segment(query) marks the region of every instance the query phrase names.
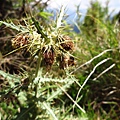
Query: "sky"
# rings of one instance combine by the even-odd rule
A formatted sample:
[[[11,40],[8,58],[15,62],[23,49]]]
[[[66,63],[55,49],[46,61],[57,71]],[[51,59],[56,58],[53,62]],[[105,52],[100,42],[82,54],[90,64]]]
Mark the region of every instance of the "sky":
[[[90,1],[92,0],[50,0],[48,8],[52,10],[56,10],[57,9],[58,11],[63,4],[66,8],[67,12],[67,13],[71,18],[75,18],[76,6],[79,5],[80,5],[80,11],[82,15],[83,13],[83,17],[84,16],[86,12],[88,7],[90,7]],[[115,11],[111,14],[113,15],[119,12],[120,10],[120,0],[109,0],[109,5],[108,3],[109,8],[109,12],[110,14],[113,10]],[[101,4],[104,8],[105,4],[108,0],[98,0]],[[45,1],[47,0],[42,0]],[[97,1],[97,0],[93,0],[96,1]]]
[[[80,8],[83,9],[87,9],[90,5],[90,1],[92,0],[50,0],[49,5],[49,7],[53,9],[60,8],[61,5],[65,5],[65,6],[73,11],[74,9],[75,11],[75,5],[79,5],[80,3]],[[109,6],[110,11],[113,11],[111,10],[116,9],[116,11],[119,11],[120,9],[120,0],[109,0]],[[105,6],[105,4],[108,0],[98,0],[103,6]],[[98,1],[96,0],[94,0],[94,1]],[[44,1],[46,0],[42,0]]]

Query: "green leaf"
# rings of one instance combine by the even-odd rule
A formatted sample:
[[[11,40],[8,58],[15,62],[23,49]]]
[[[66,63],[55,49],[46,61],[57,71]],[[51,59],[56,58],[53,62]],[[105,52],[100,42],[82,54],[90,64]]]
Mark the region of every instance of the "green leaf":
[[[7,26],[8,27],[9,27],[18,31],[24,32],[28,32],[30,31],[23,26],[21,25],[15,25],[13,22],[9,23],[2,21],[0,21],[0,26],[3,24]]]
[[[48,19],[49,16],[53,16],[53,14],[46,12],[39,12],[39,15],[44,18],[47,19]]]
[[[21,91],[18,95],[18,99],[23,106],[27,100],[26,95],[27,97],[26,92]]]
[[[19,82],[21,78],[21,76],[16,75],[12,75],[1,70],[0,71],[0,75],[1,75],[5,78],[9,80],[15,80],[13,81]]]
[[[32,16],[32,21],[33,21],[35,26],[37,29],[38,34],[41,34],[41,37],[47,39],[47,35],[43,33],[41,26],[40,26],[38,21],[33,17]]]

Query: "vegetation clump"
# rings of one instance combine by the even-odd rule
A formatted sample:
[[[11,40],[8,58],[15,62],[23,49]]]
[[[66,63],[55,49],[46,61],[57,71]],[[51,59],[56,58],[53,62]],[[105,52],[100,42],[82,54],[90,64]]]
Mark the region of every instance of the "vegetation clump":
[[[79,6],[76,7],[77,18],[74,22],[80,32],[79,34],[74,31],[72,25],[67,23],[64,6],[62,6],[60,10],[56,15],[55,21],[53,18],[53,14],[46,10],[49,0],[45,2],[30,0],[29,1],[23,0],[22,2],[18,1],[1,0],[2,6],[0,12],[0,46],[1,44],[0,53],[0,120],[37,120],[41,119],[52,120],[76,120],[85,119],[96,120],[102,119],[119,120],[120,106],[120,101],[119,97],[120,91],[119,69],[120,65],[119,48],[120,31],[119,26],[119,13],[111,19],[108,10],[108,6],[109,2],[106,3],[106,7],[102,7],[99,2],[92,1],[91,5],[88,9],[83,21],[81,21],[81,16]],[[3,7],[7,3],[7,7],[3,11]]]

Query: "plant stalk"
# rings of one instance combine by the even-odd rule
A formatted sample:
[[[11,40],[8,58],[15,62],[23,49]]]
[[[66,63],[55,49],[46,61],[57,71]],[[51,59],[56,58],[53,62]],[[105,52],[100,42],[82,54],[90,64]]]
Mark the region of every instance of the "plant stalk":
[[[35,74],[35,78],[39,76],[38,75],[41,63],[41,57],[42,59],[41,54],[41,50],[38,55],[38,57],[36,69]],[[37,92],[38,84],[36,84],[35,87],[35,96],[37,96]]]

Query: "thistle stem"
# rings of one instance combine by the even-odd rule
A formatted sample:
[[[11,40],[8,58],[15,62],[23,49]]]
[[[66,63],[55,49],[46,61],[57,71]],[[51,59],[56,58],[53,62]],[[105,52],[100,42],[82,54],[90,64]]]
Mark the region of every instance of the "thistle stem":
[[[37,66],[36,67],[35,78],[38,77],[38,73],[40,68],[41,62],[41,50],[38,55]],[[37,98],[37,93],[38,85],[37,83],[35,86],[35,95]]]
[[[38,75],[39,69],[40,69],[41,61],[41,50],[38,55],[38,58],[36,68],[35,77],[39,76]]]

